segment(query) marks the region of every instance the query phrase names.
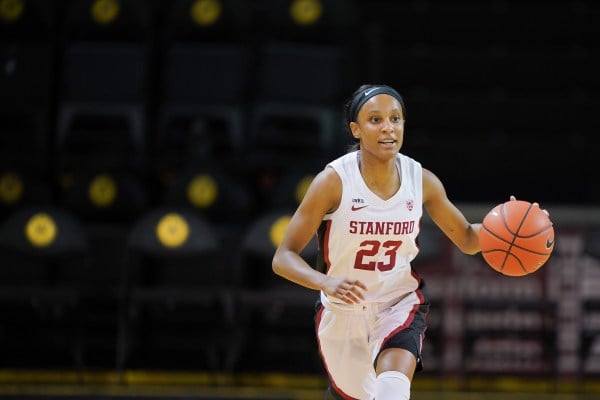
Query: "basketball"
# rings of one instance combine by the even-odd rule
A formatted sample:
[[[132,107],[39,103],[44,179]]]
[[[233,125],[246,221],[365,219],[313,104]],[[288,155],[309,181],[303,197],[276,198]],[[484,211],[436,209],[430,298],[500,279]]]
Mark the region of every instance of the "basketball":
[[[479,236],[479,242],[484,260],[496,271],[507,276],[523,276],[537,271],[549,259],[554,247],[554,231],[552,222],[547,214],[538,206],[526,201],[518,200],[512,200],[496,206],[484,217]]]

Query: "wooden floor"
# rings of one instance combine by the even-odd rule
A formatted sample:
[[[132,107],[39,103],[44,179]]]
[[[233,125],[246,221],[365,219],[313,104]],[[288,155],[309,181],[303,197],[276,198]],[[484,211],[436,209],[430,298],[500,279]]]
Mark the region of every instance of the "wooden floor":
[[[73,400],[77,399],[96,400],[230,400],[254,399],[271,400],[321,400],[327,383],[322,377],[281,374],[216,375],[212,374],[133,371],[117,374],[113,372],[25,371],[0,370],[0,400]],[[465,381],[442,380],[431,378],[415,378],[411,400],[600,400],[600,379],[559,383],[548,380],[521,380],[507,377]]]
[[[0,397],[4,400],[72,400],[76,399],[97,400],[222,400],[246,400],[250,399],[273,400],[321,400],[323,396],[323,391],[294,389],[236,388],[207,388],[200,390],[178,390],[172,393],[163,390],[137,391],[128,394],[90,393],[86,391],[69,389],[60,394],[61,388],[38,387],[24,392],[15,391],[1,392]],[[596,394],[554,393],[532,393],[464,392],[436,392],[413,390],[411,400],[549,400],[598,400],[600,396]]]

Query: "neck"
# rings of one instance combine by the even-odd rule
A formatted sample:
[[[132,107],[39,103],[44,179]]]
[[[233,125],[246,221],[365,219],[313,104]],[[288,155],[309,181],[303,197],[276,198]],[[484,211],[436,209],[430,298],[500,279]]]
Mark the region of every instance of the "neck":
[[[358,162],[360,171],[364,181],[371,191],[385,199],[392,197],[396,193],[400,186],[400,175],[396,163],[396,158],[384,161],[376,160],[366,160],[361,156],[361,152],[358,152]]]

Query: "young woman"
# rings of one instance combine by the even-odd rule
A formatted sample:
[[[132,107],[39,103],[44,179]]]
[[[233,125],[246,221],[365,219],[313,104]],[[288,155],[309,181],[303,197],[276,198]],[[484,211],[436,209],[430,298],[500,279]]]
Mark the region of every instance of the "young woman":
[[[421,167],[420,163],[399,152],[404,140],[405,107],[402,98],[397,91],[387,85],[365,85],[358,88],[345,105],[348,128],[359,144],[357,148],[330,163],[316,176],[293,217],[282,242],[274,255],[273,268],[275,273],[302,286],[320,291],[320,306],[316,318],[319,350],[330,379],[330,394],[333,398],[371,400],[410,399],[410,387],[414,372],[421,368],[421,348],[426,328],[425,318],[429,307],[424,282],[410,266],[419,251],[416,240],[423,209],[456,246],[464,253],[474,254],[480,251],[478,240],[480,224],[471,224],[447,197],[443,184],[433,172]],[[318,237],[320,252],[317,269],[311,267],[298,255],[316,233]]]

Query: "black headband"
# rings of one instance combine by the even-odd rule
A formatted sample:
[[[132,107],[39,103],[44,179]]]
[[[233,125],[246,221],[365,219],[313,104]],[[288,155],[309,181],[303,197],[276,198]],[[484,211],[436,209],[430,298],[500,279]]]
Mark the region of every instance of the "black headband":
[[[350,121],[356,121],[357,115],[359,111],[366,101],[375,96],[381,94],[387,94],[395,98],[403,105],[403,100],[400,94],[394,89],[390,87],[386,86],[374,86],[366,89],[355,95],[352,101],[350,106],[349,113]]]

